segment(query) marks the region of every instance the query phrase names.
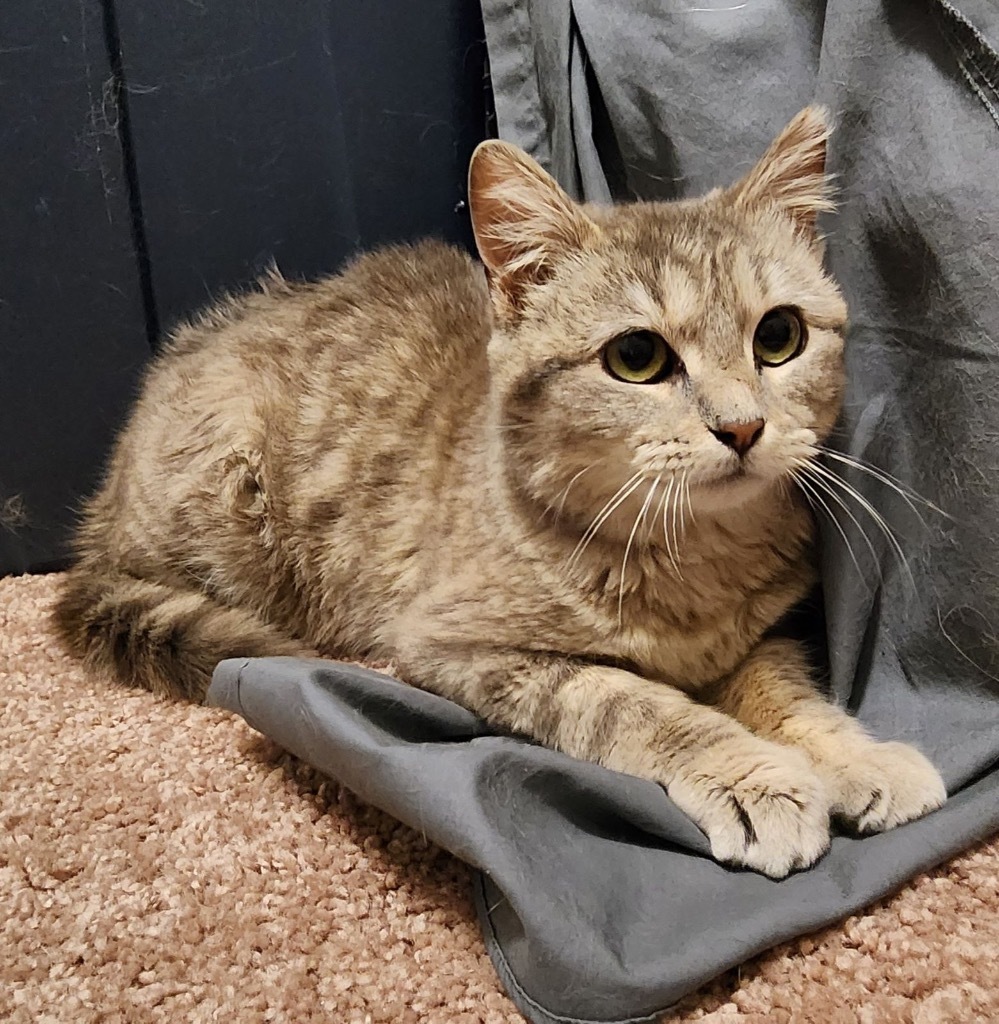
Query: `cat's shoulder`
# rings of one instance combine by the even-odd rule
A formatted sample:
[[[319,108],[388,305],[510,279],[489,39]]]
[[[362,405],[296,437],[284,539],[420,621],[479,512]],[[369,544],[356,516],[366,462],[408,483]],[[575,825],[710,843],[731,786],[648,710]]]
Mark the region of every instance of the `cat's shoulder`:
[[[306,336],[317,329],[322,334],[331,324],[351,322],[363,329],[384,330],[388,323],[408,323],[411,328],[423,327],[423,333],[432,334],[483,325],[487,321],[488,289],[483,267],[464,250],[434,239],[417,242],[387,245],[355,256],[337,271],[314,280],[297,280],[285,277],[274,265],[248,287],[220,295],[216,301],[178,323],[163,344],[158,362],[173,361],[201,351],[210,340],[217,354],[219,334],[238,344],[265,332],[272,348],[283,338]]]
[[[356,257],[342,272],[317,283],[312,292],[305,327],[321,335],[335,323],[347,329],[344,333],[363,339],[374,337],[401,341],[400,357],[419,358],[423,346],[427,357],[446,354],[441,348],[441,338],[463,339],[466,346],[480,347],[490,333],[489,295],[484,268],[463,250],[433,239],[416,243],[391,245]]]
[[[448,294],[455,298],[466,292],[478,302],[487,298],[487,289],[484,269],[466,251],[438,240],[429,239],[417,242],[389,245],[358,256],[347,265],[341,273],[324,279],[325,286],[332,290],[348,287],[361,290],[369,299],[394,304],[412,297],[437,292]]]

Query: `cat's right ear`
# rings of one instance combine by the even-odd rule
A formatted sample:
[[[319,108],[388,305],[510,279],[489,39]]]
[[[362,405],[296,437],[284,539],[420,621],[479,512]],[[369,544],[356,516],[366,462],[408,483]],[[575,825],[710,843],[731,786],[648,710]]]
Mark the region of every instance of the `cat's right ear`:
[[[550,175],[517,146],[497,140],[488,140],[478,145],[471,159],[468,192],[473,231],[480,256],[487,269],[491,288],[501,314],[515,317],[527,289],[545,280],[560,257],[583,248],[597,237],[599,230]]]

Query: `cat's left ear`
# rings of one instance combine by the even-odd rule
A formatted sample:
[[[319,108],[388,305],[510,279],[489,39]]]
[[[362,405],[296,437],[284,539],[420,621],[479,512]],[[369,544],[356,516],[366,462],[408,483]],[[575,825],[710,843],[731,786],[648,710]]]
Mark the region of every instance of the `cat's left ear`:
[[[497,140],[487,140],[476,148],[470,164],[468,192],[473,231],[480,256],[487,269],[494,295],[505,313],[515,315],[527,288],[545,281],[559,259],[572,252],[578,252],[598,236],[599,230],[550,175],[517,146]]]
[[[832,129],[827,111],[823,107],[811,106],[801,111],[777,137],[754,168],[727,192],[738,207],[776,207],[790,217],[807,238],[814,239],[816,235],[816,219],[819,213],[833,210],[831,179],[825,172],[827,144]]]

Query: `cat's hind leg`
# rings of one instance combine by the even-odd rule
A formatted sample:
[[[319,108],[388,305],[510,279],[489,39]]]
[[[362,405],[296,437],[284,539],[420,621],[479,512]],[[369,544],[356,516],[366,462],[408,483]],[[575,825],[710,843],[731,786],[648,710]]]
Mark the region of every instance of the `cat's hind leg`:
[[[907,743],[875,741],[850,714],[826,700],[816,689],[802,648],[793,640],[775,639],[763,642],[731,676],[716,687],[713,703],[758,735],[805,752],[828,788],[833,816],[850,829],[862,833],[879,832],[920,817],[942,805],[947,795],[940,775],[924,755]]]
[[[196,702],[204,701],[215,665],[225,658],[312,654],[307,645],[290,637],[248,608],[226,606],[202,591],[137,577],[115,571],[103,572],[81,565],[69,572],[54,611],[55,628],[66,646],[90,669],[126,685],[141,687],[156,693]]]

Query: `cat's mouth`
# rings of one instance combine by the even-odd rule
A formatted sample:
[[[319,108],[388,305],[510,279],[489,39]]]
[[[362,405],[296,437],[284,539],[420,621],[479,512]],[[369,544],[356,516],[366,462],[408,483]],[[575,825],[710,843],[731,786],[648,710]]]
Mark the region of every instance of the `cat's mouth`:
[[[694,493],[694,503],[704,505],[721,509],[733,509],[753,497],[772,482],[772,478],[758,468],[741,462],[691,483],[691,489]]]
[[[758,474],[752,472],[746,464],[741,462],[709,478],[698,482],[699,486],[709,489],[723,488],[753,478],[757,478]]]

